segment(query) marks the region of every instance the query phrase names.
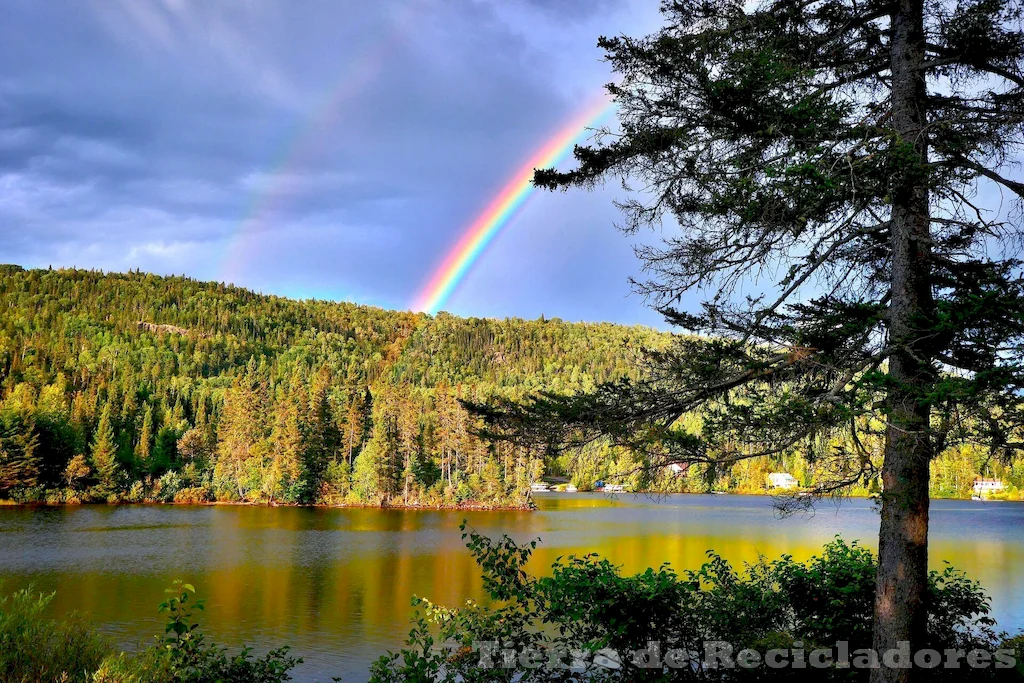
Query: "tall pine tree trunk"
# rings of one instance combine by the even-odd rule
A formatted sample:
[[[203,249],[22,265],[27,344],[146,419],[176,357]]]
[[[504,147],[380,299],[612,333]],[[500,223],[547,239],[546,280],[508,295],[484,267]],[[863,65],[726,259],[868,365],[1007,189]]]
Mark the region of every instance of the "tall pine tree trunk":
[[[879,544],[879,559],[873,640],[878,656],[908,640],[912,652],[917,647],[926,625],[924,605],[928,567],[929,471],[932,449],[928,428],[930,407],[925,397],[935,378],[924,328],[933,317],[934,302],[931,287],[929,199],[924,168],[927,161],[927,145],[924,139],[926,90],[922,65],[925,59],[925,38],[923,26],[923,0],[899,0],[892,21],[892,122],[899,138],[892,143],[903,146],[903,163],[893,170],[891,228],[892,265],[889,328],[890,343],[897,349],[890,359],[889,372],[891,383],[887,397],[888,421],[882,478],[883,486]],[[905,683],[913,678],[911,669],[883,667],[872,671],[871,683]]]

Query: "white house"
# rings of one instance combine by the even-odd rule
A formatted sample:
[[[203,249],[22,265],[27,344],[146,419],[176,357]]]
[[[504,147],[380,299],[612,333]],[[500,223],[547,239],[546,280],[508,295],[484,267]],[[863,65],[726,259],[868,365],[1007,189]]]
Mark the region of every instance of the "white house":
[[[794,476],[788,473],[770,473],[768,476],[768,482],[770,487],[776,489],[789,489],[796,488],[800,485]]]
[[[1004,483],[1000,480],[994,479],[979,478],[974,480],[973,492],[978,495],[985,493],[992,493],[1002,491],[1005,487]]]
[[[675,476],[679,476],[683,475],[687,473],[687,466],[677,463],[671,463],[668,467],[669,472]]]

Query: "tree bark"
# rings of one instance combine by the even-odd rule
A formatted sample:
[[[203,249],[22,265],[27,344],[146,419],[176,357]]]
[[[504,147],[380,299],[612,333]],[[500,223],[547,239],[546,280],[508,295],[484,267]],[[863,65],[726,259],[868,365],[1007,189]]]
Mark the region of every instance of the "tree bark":
[[[889,363],[890,386],[886,400],[888,422],[882,478],[883,484],[873,644],[881,662],[886,651],[897,648],[901,641],[909,641],[911,653],[918,645],[927,625],[924,601],[927,587],[930,460],[932,455],[927,394],[936,379],[926,331],[935,314],[932,289],[929,200],[925,170],[928,154],[925,138],[925,83],[922,65],[925,59],[924,11],[923,0],[897,0],[892,19],[891,71],[892,75],[892,119],[897,135],[892,144],[903,147],[902,163],[893,168],[891,232],[892,262],[889,337],[896,350]],[[883,664],[870,676],[871,683],[906,683],[914,678],[911,668],[889,668]]]

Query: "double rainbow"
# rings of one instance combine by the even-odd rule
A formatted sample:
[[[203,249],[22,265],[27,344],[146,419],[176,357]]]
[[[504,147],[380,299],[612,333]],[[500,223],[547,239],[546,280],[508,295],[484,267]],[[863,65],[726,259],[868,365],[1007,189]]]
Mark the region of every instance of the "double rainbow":
[[[603,98],[587,108],[561,129],[516,172],[497,195],[468,227],[419,293],[412,305],[413,310],[434,314],[443,307],[502,228],[508,224],[533,192],[532,180],[535,169],[554,166],[571,151],[575,143],[588,128],[594,126],[613,106]]]

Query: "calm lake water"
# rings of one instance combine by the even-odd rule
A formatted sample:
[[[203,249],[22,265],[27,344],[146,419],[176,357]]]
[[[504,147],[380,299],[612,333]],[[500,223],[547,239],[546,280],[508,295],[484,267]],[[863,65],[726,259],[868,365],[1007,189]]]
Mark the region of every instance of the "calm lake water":
[[[678,570],[698,567],[712,548],[734,563],[789,553],[803,560],[838,533],[874,547],[878,521],[870,502],[862,500],[820,505],[814,515],[778,519],[766,497],[678,495],[656,501],[645,497],[553,493],[536,495],[539,510],[532,512],[464,512],[236,507],[81,507],[50,509],[0,508],[0,576],[6,592],[33,582],[40,591],[57,590],[53,613],[75,610],[87,613],[126,648],[152,639],[164,623],[156,612],[164,588],[176,577],[192,582],[207,599],[206,629],[217,641],[234,646],[249,642],[265,647],[289,644],[306,660],[295,676],[297,681],[327,680],[339,674],[347,681],[366,681],[369,663],[389,648],[399,648],[409,628],[410,598],[414,593],[451,606],[482,593],[479,575],[460,538],[458,525],[464,518],[486,535],[508,534],[521,541],[541,537],[533,568],[542,572],[559,555],[598,552],[633,572],[668,561]],[[992,596],[995,615],[1004,629],[1015,631],[1024,626],[1024,504],[934,501],[930,559],[938,567],[946,559],[981,581]]]

